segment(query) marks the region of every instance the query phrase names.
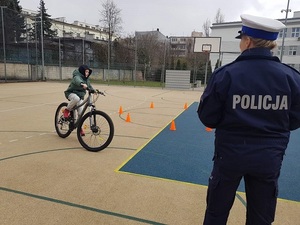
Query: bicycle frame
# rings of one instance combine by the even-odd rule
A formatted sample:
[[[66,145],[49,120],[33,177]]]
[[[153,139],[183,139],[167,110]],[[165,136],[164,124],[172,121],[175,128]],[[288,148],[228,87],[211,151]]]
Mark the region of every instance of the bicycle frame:
[[[92,94],[89,90],[89,96],[80,104],[74,107],[71,111],[73,114],[74,123],[73,125],[75,129],[77,127],[80,120],[82,118],[86,111],[89,106],[90,108],[90,109],[89,113],[95,110],[96,110],[96,108],[94,104],[97,100],[99,96],[100,93],[97,93],[97,95],[96,99],[92,100]],[[78,114],[76,119],[75,121],[74,114],[75,110],[76,110],[82,106],[84,106],[82,111],[81,114]],[[91,126],[96,123],[91,123],[93,122],[90,117],[90,122]]]

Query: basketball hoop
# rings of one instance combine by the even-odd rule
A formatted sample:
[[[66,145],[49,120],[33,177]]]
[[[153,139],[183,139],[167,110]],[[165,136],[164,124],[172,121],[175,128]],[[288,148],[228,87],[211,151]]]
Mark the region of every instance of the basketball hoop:
[[[210,44],[203,44],[202,47],[202,52],[206,54],[207,54],[211,52],[212,45]]]

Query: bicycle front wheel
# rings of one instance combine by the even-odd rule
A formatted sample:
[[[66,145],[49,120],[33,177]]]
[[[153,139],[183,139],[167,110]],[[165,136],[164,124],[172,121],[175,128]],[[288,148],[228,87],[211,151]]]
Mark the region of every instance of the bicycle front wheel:
[[[110,117],[105,113],[101,111],[93,111],[92,113],[88,113],[83,116],[78,125],[77,130],[77,136],[80,143],[83,147],[89,151],[96,152],[100,151],[106,148],[111,142],[113,138],[114,134],[114,126],[112,121]],[[83,136],[82,131],[84,134]]]
[[[72,118],[64,118],[63,113],[64,109],[67,107],[68,103],[64,102],[65,103],[61,103],[58,107],[55,114],[55,119],[54,121],[55,125],[55,129],[57,133],[61,138],[65,138],[69,136],[71,133],[73,129],[72,128],[72,122],[69,120]]]

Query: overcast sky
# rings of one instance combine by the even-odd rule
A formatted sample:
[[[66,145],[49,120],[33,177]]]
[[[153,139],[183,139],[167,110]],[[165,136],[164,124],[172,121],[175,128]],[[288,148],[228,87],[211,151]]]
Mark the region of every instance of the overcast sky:
[[[159,28],[162,33],[167,36],[190,36],[192,31],[203,31],[202,27],[204,22],[208,19],[212,22],[219,8],[224,16],[225,22],[240,21],[240,14],[246,13],[261,16],[265,16],[276,19],[285,19],[285,12],[281,13],[282,8],[286,11],[288,0],[252,0],[248,1],[242,0],[154,0],[112,0],[121,11],[122,24],[123,30],[122,35],[125,36],[132,34],[136,31],[150,31]],[[107,0],[44,0],[47,12],[52,18],[61,17],[65,17],[67,22],[71,23],[76,20],[96,25],[102,25],[99,21],[102,8],[102,3]],[[40,0],[19,0],[22,7],[26,9],[34,10],[38,10]],[[294,11],[300,11],[300,0],[290,0],[289,8],[292,10],[288,17],[292,17]]]

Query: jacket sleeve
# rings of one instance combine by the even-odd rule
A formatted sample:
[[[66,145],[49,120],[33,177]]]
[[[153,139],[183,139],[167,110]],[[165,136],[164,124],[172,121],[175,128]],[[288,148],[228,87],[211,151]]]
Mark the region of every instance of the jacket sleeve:
[[[289,117],[289,124],[290,130],[295,130],[299,128],[300,126],[300,92],[299,88],[300,86],[300,82],[298,82],[298,84],[294,89],[296,90],[297,94],[296,93],[294,98],[293,96],[293,98],[290,110]]]
[[[90,90],[94,91],[94,89],[91,84],[89,78],[87,81],[87,85]]]
[[[80,74],[78,73],[80,72],[74,71],[73,76],[73,82],[75,86],[80,87],[81,87],[81,83],[85,83]]]
[[[222,119],[225,108],[225,104],[230,81],[224,72],[220,72],[213,73],[211,78],[202,96],[201,95],[199,106],[197,112],[199,118],[204,125],[211,128],[216,128]]]

